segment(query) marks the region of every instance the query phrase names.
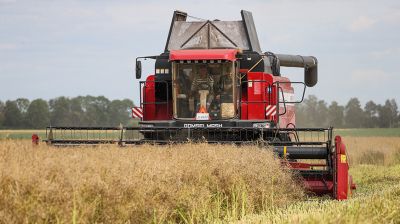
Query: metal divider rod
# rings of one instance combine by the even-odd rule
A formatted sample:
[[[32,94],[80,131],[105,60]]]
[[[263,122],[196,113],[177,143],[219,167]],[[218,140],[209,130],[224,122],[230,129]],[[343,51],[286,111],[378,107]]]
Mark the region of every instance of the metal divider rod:
[[[124,129],[122,126],[120,133],[121,131],[119,142],[118,144],[121,146],[122,146],[123,137]]]

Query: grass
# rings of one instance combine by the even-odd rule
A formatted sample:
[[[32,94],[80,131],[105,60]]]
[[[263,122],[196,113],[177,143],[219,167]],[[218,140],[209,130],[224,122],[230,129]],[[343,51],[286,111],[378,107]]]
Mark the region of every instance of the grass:
[[[33,147],[28,140],[0,140],[0,223],[132,223],[313,223],[400,223],[400,137],[345,137],[352,174],[358,189],[348,201],[337,201],[324,197],[306,197],[301,186],[287,169],[282,167],[270,152],[253,147],[213,146],[200,144],[159,147],[147,146],[132,148],[104,147],[94,148],[54,148],[45,146]]]

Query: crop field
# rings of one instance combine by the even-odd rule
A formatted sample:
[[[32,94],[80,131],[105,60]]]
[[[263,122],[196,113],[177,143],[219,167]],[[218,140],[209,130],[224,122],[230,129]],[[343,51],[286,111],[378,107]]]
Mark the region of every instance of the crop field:
[[[38,134],[41,139],[43,139],[46,137],[46,133],[45,130],[0,130],[0,140],[3,139],[31,139],[31,137],[33,133]]]
[[[363,135],[359,136],[345,135],[344,140],[347,146],[351,168],[350,172],[357,185],[357,190],[348,201],[336,201],[326,197],[321,198],[306,195],[296,175],[286,168],[268,151],[252,146],[240,147],[220,145],[193,144],[157,147],[148,145],[122,148],[114,146],[63,148],[49,147],[42,143],[38,146],[32,146],[29,140],[7,139],[0,140],[0,223],[211,223],[400,223],[400,137]]]
[[[343,136],[363,137],[400,137],[400,128],[361,128],[359,129],[334,129],[336,134]]]

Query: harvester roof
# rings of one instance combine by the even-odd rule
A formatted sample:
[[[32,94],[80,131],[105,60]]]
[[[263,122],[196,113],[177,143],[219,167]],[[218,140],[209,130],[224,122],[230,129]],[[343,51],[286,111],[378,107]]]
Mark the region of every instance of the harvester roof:
[[[188,14],[179,11],[175,11],[173,16],[165,50],[166,52],[174,50],[195,49],[238,49],[258,52],[261,53],[261,50],[253,19],[251,12],[241,10],[242,20],[238,21],[222,21],[216,20],[212,21],[208,20],[204,21],[187,21]]]

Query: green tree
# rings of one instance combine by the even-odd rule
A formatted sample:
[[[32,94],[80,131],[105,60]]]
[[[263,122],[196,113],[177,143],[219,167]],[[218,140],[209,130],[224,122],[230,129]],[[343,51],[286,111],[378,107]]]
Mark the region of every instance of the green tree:
[[[304,122],[305,126],[314,127],[316,127],[317,126],[315,118],[318,111],[318,99],[317,97],[313,95],[309,95],[304,101],[303,103],[304,105]]]
[[[37,99],[33,101],[32,101],[29,106],[27,110],[27,120],[30,128],[40,129],[44,128],[49,125],[50,120],[50,116],[49,107],[47,102],[41,99]]]
[[[92,96],[86,96],[84,99],[84,110],[89,123],[86,125],[95,126],[104,126],[108,124],[109,118],[108,113],[108,109],[110,102],[108,99],[103,96],[94,97]]]
[[[329,124],[327,125],[339,128],[343,127],[344,117],[344,107],[339,105],[338,102],[334,101],[333,101],[329,107],[328,112],[328,116]]]
[[[314,123],[316,127],[324,127],[328,126],[329,120],[328,118],[329,112],[327,105],[327,104],[324,100],[320,100],[317,102],[316,109],[316,113],[314,117]]]
[[[71,123],[70,125],[75,126],[87,126],[89,122],[89,120],[86,115],[85,111],[83,109],[84,97],[80,96],[73,98],[70,101],[70,113],[69,115]]]
[[[370,128],[374,128],[379,126],[378,115],[378,110],[379,106],[372,101],[368,101],[365,106],[364,109],[365,116],[364,117],[363,127]]]
[[[386,100],[384,105],[380,107],[379,108],[378,112],[379,118],[379,127],[386,128],[390,127],[388,128],[396,127],[398,123],[397,119],[398,109],[395,100]]]
[[[68,98],[64,97],[59,97],[49,101],[50,113],[50,122],[52,126],[71,126],[70,113],[70,101]]]
[[[4,109],[4,127],[9,128],[21,128],[22,124],[22,120],[23,118],[21,113],[17,105],[16,101],[6,101],[6,103]]]
[[[362,126],[364,119],[363,117],[364,113],[362,109],[361,108],[360,101],[356,98],[351,98],[345,107],[345,126],[351,128],[358,128],[362,127]]]
[[[318,98],[314,95],[310,95],[302,102],[304,103],[296,105],[296,122],[298,127],[320,127],[327,126],[329,122],[328,116],[329,112],[326,102],[323,100],[318,100]]]
[[[385,128],[389,127],[390,123],[390,115],[391,113],[390,108],[384,105],[383,106],[379,105],[378,110],[378,123],[380,128]]]
[[[2,128],[4,124],[4,111],[5,105],[1,100],[0,103],[0,128]]]
[[[306,119],[305,107],[304,104],[296,104],[295,107],[296,124],[297,127],[303,127],[307,126]]]
[[[391,127],[400,127],[398,126],[399,124],[398,115],[399,111],[398,113],[398,107],[396,102],[395,99],[392,99],[388,102],[390,102],[391,114]]]
[[[128,124],[130,117],[131,113],[130,112],[130,108],[134,106],[132,101],[128,99],[123,99],[125,100],[114,100],[109,104],[108,111],[109,120],[108,125],[115,126],[121,124],[125,125]]]
[[[20,112],[23,114],[27,113],[27,112],[30,102],[28,99],[24,98],[19,98],[15,100],[15,101]]]
[[[22,117],[21,123],[21,127],[25,128],[29,126],[27,119],[27,110],[29,106],[30,102],[28,99],[24,98],[19,98],[15,100],[16,103],[18,108],[21,113]]]
[[[397,127],[400,127],[400,112],[397,117]]]

